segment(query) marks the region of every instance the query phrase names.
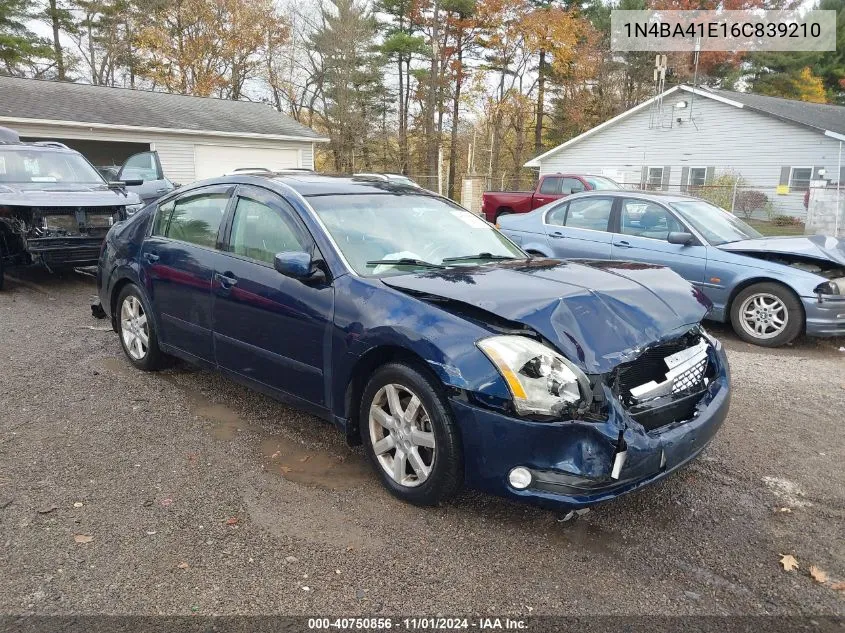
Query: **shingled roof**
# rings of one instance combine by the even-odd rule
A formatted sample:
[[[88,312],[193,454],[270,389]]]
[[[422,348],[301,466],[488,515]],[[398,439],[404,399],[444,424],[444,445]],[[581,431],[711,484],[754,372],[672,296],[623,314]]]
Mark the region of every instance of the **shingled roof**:
[[[116,88],[66,82],[38,80],[0,76],[0,122],[4,117],[35,120],[60,121],[169,130],[185,132],[207,132],[249,136],[264,135],[279,138],[310,140],[326,140],[313,130],[280,113],[268,105],[261,103],[179,95],[134,89]]]
[[[830,131],[838,134],[845,135],[845,106],[813,103],[801,101],[755,94],[712,89],[705,89],[706,91],[724,98],[741,103],[746,108],[819,130],[823,132]]]

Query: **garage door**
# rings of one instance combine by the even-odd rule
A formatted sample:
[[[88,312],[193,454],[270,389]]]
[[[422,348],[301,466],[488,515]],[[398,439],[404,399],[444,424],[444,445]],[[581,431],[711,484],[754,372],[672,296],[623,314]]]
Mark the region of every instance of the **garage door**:
[[[295,167],[299,167],[299,153],[297,149],[269,148],[256,148],[240,146],[212,145],[204,145],[196,144],[195,149],[195,179],[201,179],[219,176],[238,168],[257,168],[280,169]]]

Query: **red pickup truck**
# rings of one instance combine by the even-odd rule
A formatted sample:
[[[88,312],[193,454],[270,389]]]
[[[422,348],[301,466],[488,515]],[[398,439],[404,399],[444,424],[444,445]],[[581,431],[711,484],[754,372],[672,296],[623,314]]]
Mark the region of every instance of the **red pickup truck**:
[[[573,193],[592,190],[617,190],[623,188],[613,180],[602,176],[567,174],[558,173],[541,176],[534,191],[520,192],[486,192],[482,194],[482,213],[489,222],[496,222],[499,216],[514,213],[525,213]]]

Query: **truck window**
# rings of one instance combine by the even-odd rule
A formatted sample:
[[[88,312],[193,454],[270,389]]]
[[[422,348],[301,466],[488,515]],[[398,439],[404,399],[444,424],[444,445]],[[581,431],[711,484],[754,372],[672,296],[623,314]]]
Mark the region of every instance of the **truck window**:
[[[576,178],[563,178],[562,181],[561,193],[568,195],[574,193],[578,193],[586,190],[582,182]]]
[[[558,194],[560,191],[560,186],[562,178],[556,177],[545,177],[542,181],[540,186],[539,193],[544,194]]]

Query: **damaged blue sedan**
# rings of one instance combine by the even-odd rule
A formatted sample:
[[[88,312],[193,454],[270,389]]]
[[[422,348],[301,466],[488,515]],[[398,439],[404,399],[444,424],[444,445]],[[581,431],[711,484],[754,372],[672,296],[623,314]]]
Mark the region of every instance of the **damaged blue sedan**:
[[[711,305],[701,292],[669,269],[644,263],[604,261],[577,262],[531,257],[480,218],[442,198],[416,188],[372,179],[270,173],[259,176],[231,176],[200,182],[167,195],[109,231],[98,265],[99,311],[110,319],[129,361],[140,370],[158,370],[173,356],[210,369],[338,425],[352,444],[362,444],[374,469],[390,493],[414,504],[431,505],[452,497],[465,485],[508,497],[573,510],[605,501],[655,481],[694,459],[709,443],[729,412],[729,368],[723,348],[699,324]]]

